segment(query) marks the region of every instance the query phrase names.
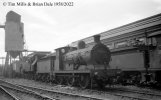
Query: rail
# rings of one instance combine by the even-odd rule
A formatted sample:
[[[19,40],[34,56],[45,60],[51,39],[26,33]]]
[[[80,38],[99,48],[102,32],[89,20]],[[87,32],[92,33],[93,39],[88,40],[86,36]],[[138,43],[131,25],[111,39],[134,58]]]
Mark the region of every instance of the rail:
[[[12,98],[14,99],[12,100],[20,100],[20,99],[16,97],[16,96],[9,92],[4,88],[1,86],[0,87],[1,91],[2,90]]]

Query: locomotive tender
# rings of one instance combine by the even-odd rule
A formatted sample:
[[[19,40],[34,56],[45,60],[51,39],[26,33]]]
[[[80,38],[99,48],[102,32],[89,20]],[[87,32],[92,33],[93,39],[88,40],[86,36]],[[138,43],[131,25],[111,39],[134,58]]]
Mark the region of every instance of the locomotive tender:
[[[98,84],[101,88],[108,84],[112,84],[117,77],[120,73],[120,69],[111,69],[109,65],[109,63],[111,60],[111,54],[109,48],[100,42],[100,35],[95,35],[94,38],[95,43],[94,44],[87,47],[84,41],[80,41],[77,48],[68,46],[64,47],[58,48],[55,53],[49,54],[40,58],[35,56],[38,56],[38,54],[33,56],[35,60],[32,60],[31,65],[33,67],[32,70],[34,69],[35,70],[30,72],[35,72],[34,77],[36,80],[49,81],[53,81],[57,83],[58,84],[67,84],[71,86],[76,85],[77,85],[83,88],[87,88],[88,87],[94,83]]]
[[[110,63],[111,68],[116,68],[121,69],[123,74],[121,83],[134,84],[138,84],[146,82],[148,84],[156,85],[160,84],[161,87],[161,77],[160,79],[161,73],[161,14],[157,14],[157,15],[152,16],[132,23],[116,28],[100,33],[101,37],[101,42],[110,48],[112,61]],[[92,37],[89,37],[82,40],[88,44],[86,45],[91,45],[95,42],[92,41]],[[78,42],[76,41],[77,42],[73,42],[73,46],[74,45]]]

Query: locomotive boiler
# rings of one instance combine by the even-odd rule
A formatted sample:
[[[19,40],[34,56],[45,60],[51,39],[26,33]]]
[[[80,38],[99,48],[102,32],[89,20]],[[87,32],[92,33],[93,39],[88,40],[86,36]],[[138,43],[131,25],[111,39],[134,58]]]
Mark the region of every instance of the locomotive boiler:
[[[85,44],[84,41],[80,41],[78,44],[78,50],[73,51],[65,54],[64,57],[65,68],[68,69],[81,70],[83,66],[86,66],[86,68],[91,69],[101,69],[101,67],[104,67],[106,70],[108,66],[111,58],[111,55],[109,49],[99,41],[99,35],[96,35],[95,38],[95,44],[91,46],[85,48]],[[90,65],[92,66],[89,66]]]

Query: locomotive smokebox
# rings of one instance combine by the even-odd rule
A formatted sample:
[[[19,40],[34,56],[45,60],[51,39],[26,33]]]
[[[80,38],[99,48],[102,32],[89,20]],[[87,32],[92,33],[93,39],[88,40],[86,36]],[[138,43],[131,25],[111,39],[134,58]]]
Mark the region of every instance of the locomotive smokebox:
[[[96,43],[100,43],[100,35],[96,35],[92,36],[94,37],[94,42]]]

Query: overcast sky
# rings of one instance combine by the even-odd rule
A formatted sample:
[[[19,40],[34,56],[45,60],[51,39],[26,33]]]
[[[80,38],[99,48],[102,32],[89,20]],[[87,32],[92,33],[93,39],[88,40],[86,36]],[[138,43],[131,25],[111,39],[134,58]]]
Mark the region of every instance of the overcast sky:
[[[16,12],[21,15],[22,21],[24,24],[24,31],[26,43],[29,50],[48,51],[53,51],[55,48],[67,45],[68,44],[77,40],[99,33],[133,22],[156,14],[161,13],[161,0],[0,0],[0,23],[2,26],[5,22],[5,17],[8,11],[12,10]],[[3,3],[6,2],[10,2],[8,1],[17,2],[37,2],[41,3],[45,1],[48,2],[73,2],[75,6],[65,7],[59,6],[55,7],[55,6],[50,7],[44,6],[46,7],[35,7],[23,6],[21,7],[17,6],[11,7],[13,6],[4,6]],[[5,56],[4,49],[4,38],[5,33],[3,29],[0,29],[0,57]]]

